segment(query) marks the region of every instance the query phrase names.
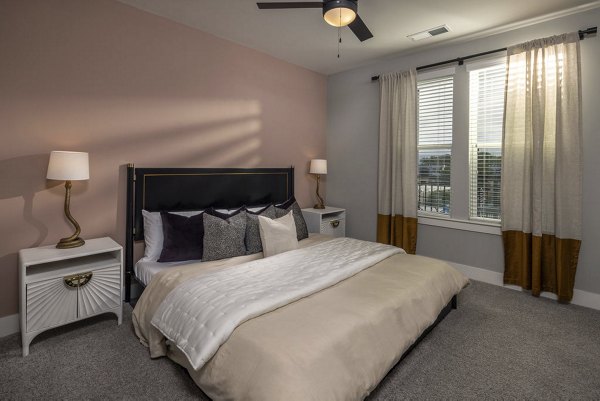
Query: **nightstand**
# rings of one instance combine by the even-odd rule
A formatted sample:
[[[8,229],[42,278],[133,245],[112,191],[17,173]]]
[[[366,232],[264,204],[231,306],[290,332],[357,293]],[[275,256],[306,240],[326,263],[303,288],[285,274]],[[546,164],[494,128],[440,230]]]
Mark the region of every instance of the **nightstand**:
[[[339,237],[345,237],[345,221],[346,213],[345,209],[327,206],[323,209],[307,208],[302,210],[303,215],[308,227],[308,231],[312,233],[319,233]]]
[[[122,321],[122,247],[109,237],[87,240],[82,247],[67,249],[57,249],[54,245],[35,248],[24,249],[19,252],[20,320],[23,356],[29,355],[29,344],[38,334],[55,327],[103,313],[111,312],[117,316],[119,326]]]

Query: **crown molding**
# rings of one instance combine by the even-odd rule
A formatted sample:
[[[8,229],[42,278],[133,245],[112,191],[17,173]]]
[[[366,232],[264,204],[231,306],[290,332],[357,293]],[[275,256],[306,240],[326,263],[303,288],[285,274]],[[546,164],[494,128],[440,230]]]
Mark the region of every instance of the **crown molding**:
[[[481,39],[546,22],[575,14],[600,8],[600,0],[597,0],[592,2],[558,11],[519,21],[491,28],[454,38],[394,53],[382,56],[375,59],[369,60],[354,67],[337,73],[336,74],[360,68],[364,68],[376,65],[380,62],[392,60],[400,57],[404,57],[447,46],[467,43],[474,40]],[[588,27],[580,27],[580,29],[584,29]]]
[[[452,39],[445,42],[446,44],[455,42],[469,41],[495,35],[538,24],[587,11],[600,8],[600,0],[598,0],[583,5],[577,6],[551,13],[511,23],[488,29],[470,34],[464,35],[458,38]]]

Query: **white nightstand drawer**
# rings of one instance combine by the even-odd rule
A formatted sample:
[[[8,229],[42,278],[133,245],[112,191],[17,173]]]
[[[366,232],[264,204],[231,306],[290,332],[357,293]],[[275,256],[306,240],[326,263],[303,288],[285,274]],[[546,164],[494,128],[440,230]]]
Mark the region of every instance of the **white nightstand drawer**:
[[[121,292],[120,286],[121,268],[118,264],[117,266],[110,267],[93,271],[91,279],[84,285],[79,287],[78,296],[78,317],[82,318],[94,315],[120,306]]]
[[[321,228],[320,233],[337,237],[345,237],[345,218],[330,218],[332,219],[323,220],[321,224]]]
[[[56,278],[28,284],[26,291],[27,324],[26,328],[27,332],[48,328],[64,324],[77,319],[77,289],[65,285],[62,278]]]

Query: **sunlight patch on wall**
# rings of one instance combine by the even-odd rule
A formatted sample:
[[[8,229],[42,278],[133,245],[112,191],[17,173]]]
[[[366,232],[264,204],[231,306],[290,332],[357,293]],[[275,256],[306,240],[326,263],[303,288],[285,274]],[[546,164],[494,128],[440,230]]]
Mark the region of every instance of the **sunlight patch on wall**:
[[[123,99],[108,98],[94,99],[79,98],[71,99],[40,101],[36,110],[35,126],[27,127],[27,132],[44,133],[37,138],[44,147],[78,148],[83,146],[91,148],[121,143],[125,137],[129,141],[146,141],[155,137],[162,136],[165,132],[184,133],[225,123],[260,116],[263,108],[258,100],[243,100],[231,99],[205,100],[178,98],[168,99],[153,99],[141,98]],[[26,115],[17,115],[10,119],[16,121],[30,121]],[[31,110],[30,100],[24,108],[13,104],[14,110]],[[14,153],[27,153],[28,149],[14,149]],[[90,120],[103,123],[90,124]]]

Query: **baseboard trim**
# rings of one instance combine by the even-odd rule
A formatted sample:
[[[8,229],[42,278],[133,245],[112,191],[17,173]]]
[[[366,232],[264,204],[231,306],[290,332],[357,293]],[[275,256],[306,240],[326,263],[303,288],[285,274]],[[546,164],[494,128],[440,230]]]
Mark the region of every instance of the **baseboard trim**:
[[[452,262],[447,262],[458,270],[462,272],[470,278],[477,281],[481,281],[490,284],[504,287],[512,290],[523,291],[521,287],[513,285],[504,285],[503,280],[503,274],[501,273],[471,266]],[[576,289],[574,289],[573,298],[571,302],[573,304],[590,308],[600,310],[600,294]],[[557,297],[554,293],[542,292],[540,296],[551,299],[556,300]]]
[[[7,336],[16,333],[20,331],[19,326],[20,321],[19,320],[19,314],[7,315],[9,316],[0,317],[0,337]]]

